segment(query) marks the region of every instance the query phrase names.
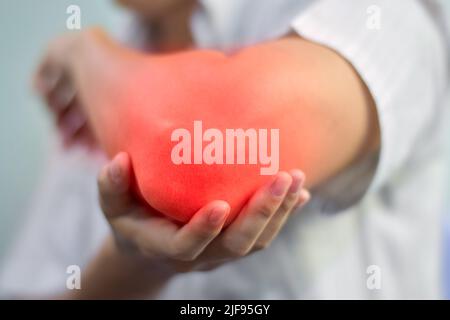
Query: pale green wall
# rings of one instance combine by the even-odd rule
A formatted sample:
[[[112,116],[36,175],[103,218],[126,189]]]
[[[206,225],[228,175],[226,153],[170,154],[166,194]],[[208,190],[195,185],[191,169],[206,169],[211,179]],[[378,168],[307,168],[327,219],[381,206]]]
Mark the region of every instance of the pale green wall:
[[[101,0],[42,0],[0,0],[0,7],[0,261],[21,219],[44,162],[48,148],[51,129],[50,121],[39,101],[30,89],[30,76],[48,40],[54,36],[63,32],[67,32],[66,25],[67,14],[65,9],[72,4],[80,5],[82,27],[95,23],[106,27],[111,30],[118,29],[120,16],[117,7],[113,6],[113,1]]]

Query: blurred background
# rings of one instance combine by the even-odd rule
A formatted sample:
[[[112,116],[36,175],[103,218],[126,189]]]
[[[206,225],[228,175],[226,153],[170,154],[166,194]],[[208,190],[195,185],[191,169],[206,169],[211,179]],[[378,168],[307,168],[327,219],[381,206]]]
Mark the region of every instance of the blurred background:
[[[46,160],[52,137],[52,124],[41,102],[31,89],[31,76],[50,39],[61,33],[68,32],[65,21],[69,16],[66,12],[67,6],[75,4],[81,7],[81,27],[89,25],[100,25],[115,33],[123,23],[125,13],[115,5],[114,1],[66,0],[48,0],[44,1],[26,0],[1,0],[0,5],[0,108],[0,247],[0,264],[7,248],[27,208],[28,201],[37,182],[42,168]]]
[[[38,98],[31,90],[30,77],[49,40],[56,35],[66,32],[67,6],[74,4],[80,6],[82,27],[94,24],[102,26],[111,32],[118,33],[126,13],[117,7],[113,1],[71,0],[48,0],[44,1],[28,0],[1,0],[0,5],[0,159],[0,265],[19,225],[24,217],[31,194],[38,181],[52,141],[52,127],[50,119]],[[447,231],[447,265],[446,270],[450,270],[450,218],[444,224]],[[447,272],[447,292],[450,293],[450,272]],[[450,1],[446,1],[446,12],[450,17]]]

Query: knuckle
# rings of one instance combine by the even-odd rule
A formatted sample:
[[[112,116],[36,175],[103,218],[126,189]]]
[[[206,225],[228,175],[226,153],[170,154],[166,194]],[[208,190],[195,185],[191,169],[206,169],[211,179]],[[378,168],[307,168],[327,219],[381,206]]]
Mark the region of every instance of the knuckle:
[[[283,201],[280,206],[279,209],[282,212],[286,212],[290,211],[291,208],[293,204],[293,201],[285,200],[287,201]]]
[[[247,246],[242,244],[238,245],[233,241],[225,241],[223,245],[227,252],[229,256],[236,258],[242,257],[247,255],[251,249]]]
[[[288,195],[280,205],[279,210],[281,210],[283,212],[289,212],[293,207],[297,201],[298,200],[298,196],[296,195]]]
[[[245,247],[237,246],[239,247],[232,248],[230,252],[233,257],[242,257],[246,256],[249,252],[250,251],[249,248]]]
[[[198,241],[202,241],[203,240],[208,239],[218,234],[220,230],[213,230],[203,227],[201,228],[197,228],[199,229],[195,230],[195,236]]]
[[[116,230],[113,231],[118,234],[120,238],[127,239],[127,240],[134,248],[134,252],[138,253],[141,257],[148,258],[153,258],[158,255],[158,253],[155,249],[144,237],[139,235],[135,236],[130,236],[126,234],[122,233],[120,233]]]
[[[174,259],[178,259],[178,257],[182,255],[183,252],[179,246],[179,245],[172,243],[173,244],[169,246],[167,253],[168,256]]]
[[[134,240],[133,240],[135,244],[135,247],[137,247],[140,254],[142,256],[145,258],[151,258],[158,254],[156,252],[154,247],[152,246],[146,241],[140,237]]]
[[[266,204],[264,205],[263,205],[259,208],[257,210],[258,215],[262,216],[264,218],[270,218],[274,212],[274,206],[271,204]]]
[[[168,254],[169,257],[175,260],[184,261],[192,261],[195,259],[195,255],[187,251],[184,247],[177,244],[174,244],[169,251]]]

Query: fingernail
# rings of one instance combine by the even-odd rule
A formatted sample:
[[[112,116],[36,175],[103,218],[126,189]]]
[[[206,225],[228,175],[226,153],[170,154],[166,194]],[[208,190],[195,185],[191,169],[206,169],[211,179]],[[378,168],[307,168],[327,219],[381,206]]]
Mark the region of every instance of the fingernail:
[[[286,185],[284,181],[279,177],[277,177],[270,187],[271,194],[277,197],[281,196],[284,194],[286,187]]]
[[[209,216],[209,222],[213,225],[218,225],[222,224],[225,219],[227,215],[227,210],[223,207],[217,207],[213,209]]]
[[[122,182],[122,174],[120,166],[114,161],[110,164],[108,172],[111,180],[113,180],[111,181],[117,185],[120,185]]]
[[[293,180],[288,192],[293,193],[297,193],[303,183],[303,176],[300,172],[296,171],[292,171],[291,174]]]

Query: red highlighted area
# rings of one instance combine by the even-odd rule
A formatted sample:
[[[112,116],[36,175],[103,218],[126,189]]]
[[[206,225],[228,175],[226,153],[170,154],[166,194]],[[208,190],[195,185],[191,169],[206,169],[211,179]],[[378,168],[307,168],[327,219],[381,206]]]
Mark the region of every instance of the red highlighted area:
[[[119,48],[89,48],[90,60],[83,66],[85,70],[98,70],[89,76],[78,75],[81,80],[81,93],[89,122],[99,142],[111,157],[122,150],[130,154],[134,171],[136,193],[153,208],[178,221],[185,222],[199,209],[212,200],[226,200],[232,209],[228,222],[232,220],[256,189],[271,178],[270,167],[282,170],[300,169],[317,181],[326,175],[316,163],[327,162],[332,153],[326,155],[327,146],[334,145],[334,138],[330,133],[333,123],[323,123],[324,108],[315,107],[318,103],[326,107],[329,102],[318,97],[317,88],[322,85],[320,74],[310,84],[312,59],[300,59],[282,44],[245,49],[231,57],[212,50],[199,50],[163,55],[145,55]],[[234,135],[233,148],[227,150],[227,131],[231,129],[242,129],[245,135],[243,140]],[[181,129],[190,136],[189,145],[180,135],[172,136]],[[200,121],[203,131],[195,138],[195,127]],[[267,130],[262,135],[267,145],[261,148],[261,129]],[[179,160],[173,161],[174,151]],[[261,168],[266,168],[266,174],[262,174]],[[206,136],[207,129],[213,129]],[[249,128],[257,134],[250,133]],[[180,146],[183,141],[185,148]]]

